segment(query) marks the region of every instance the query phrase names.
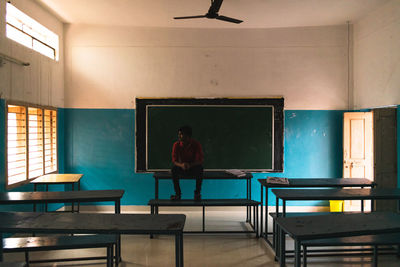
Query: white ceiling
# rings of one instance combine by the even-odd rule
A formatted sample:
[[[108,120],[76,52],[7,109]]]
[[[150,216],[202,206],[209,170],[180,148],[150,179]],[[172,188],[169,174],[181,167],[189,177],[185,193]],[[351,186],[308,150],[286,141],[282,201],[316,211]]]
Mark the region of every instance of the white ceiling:
[[[263,28],[286,27],[332,25],[344,24],[348,21],[354,22],[383,5],[390,0],[225,0],[222,5],[219,14],[244,20],[240,25],[217,20],[204,18],[185,20],[174,20],[173,16],[203,15],[207,12],[210,5],[210,0],[34,0],[49,10],[65,23],[80,24],[109,25],[155,27],[215,28]]]

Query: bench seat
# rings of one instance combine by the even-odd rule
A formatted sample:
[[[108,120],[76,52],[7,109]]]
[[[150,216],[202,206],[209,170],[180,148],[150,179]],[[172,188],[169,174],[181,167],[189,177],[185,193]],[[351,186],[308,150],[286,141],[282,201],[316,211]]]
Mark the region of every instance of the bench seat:
[[[0,267],[25,267],[27,266],[25,262],[0,262]]]
[[[168,207],[187,206],[201,207],[203,208],[202,215],[202,231],[185,231],[185,233],[255,233],[258,238],[258,207],[262,202],[248,199],[203,199],[199,200],[187,199],[176,200],[162,199],[151,199],[148,203],[151,207],[151,214],[158,214],[158,207]],[[253,225],[250,219],[248,222],[253,230],[251,231],[205,231],[205,207],[209,206],[238,206],[253,207]]]
[[[335,214],[348,214],[361,213],[356,211],[354,212],[287,212],[285,216],[286,217],[295,217],[312,216],[326,215]],[[272,212],[268,214],[274,219],[277,217],[277,216],[276,212]],[[280,212],[280,216],[282,215]]]
[[[303,247],[303,265],[306,266],[307,264],[307,247],[340,246],[372,246],[373,250],[373,261],[372,266],[378,266],[378,246],[400,245],[400,233],[391,234],[366,235],[358,236],[347,237],[335,238],[331,238],[317,239],[304,241],[300,242]]]
[[[317,239],[313,240],[303,241],[302,244],[308,247],[323,246],[344,246],[342,245],[351,246],[362,246],[369,245],[373,246],[378,245],[396,245],[400,244],[400,233],[393,234],[387,234],[371,235],[367,235],[348,237],[335,238]]]
[[[377,266],[378,256],[378,246],[400,245],[400,233],[390,234],[366,235],[347,237],[318,239],[302,241],[301,244],[303,248],[303,266],[307,266],[307,253],[310,252],[316,253],[314,252],[322,253],[326,256],[336,256],[341,254],[327,254],[327,252],[354,251],[349,249],[335,250],[331,249],[327,250],[315,250],[307,251],[308,247],[327,247],[344,246],[348,247],[353,246],[371,246],[373,251],[373,266]],[[333,214],[330,212],[288,212],[285,217],[294,217],[311,216],[324,215]],[[361,212],[336,212],[335,214],[344,214],[359,213]],[[274,212],[269,215],[275,220],[277,216],[276,212]],[[348,255],[360,255],[358,254],[345,254]],[[357,251],[364,249],[353,249]],[[366,255],[363,252],[362,255]]]
[[[155,206],[256,206],[261,204],[261,202],[252,200],[244,199],[203,199],[199,200],[187,199],[176,200],[160,199],[151,199],[148,203],[148,205]]]
[[[28,252],[54,250],[74,249],[93,248],[107,248],[107,260],[113,260],[113,251],[114,247],[117,243],[118,239],[118,235],[106,235],[102,234],[100,235],[56,236],[46,236],[24,237],[11,237],[3,239],[3,253],[20,252],[25,252],[25,257],[26,263],[33,262],[37,263],[42,262],[68,261],[73,260],[84,260],[103,259],[106,257],[77,258],[69,259],[54,259],[35,261],[30,261]]]

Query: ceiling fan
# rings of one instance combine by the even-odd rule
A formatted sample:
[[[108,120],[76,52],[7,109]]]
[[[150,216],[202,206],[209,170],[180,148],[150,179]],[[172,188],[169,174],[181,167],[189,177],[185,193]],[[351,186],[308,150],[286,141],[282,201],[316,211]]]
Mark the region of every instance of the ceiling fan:
[[[174,17],[174,19],[184,19],[201,18],[216,19],[229,22],[238,24],[244,21],[237,19],[220,15],[218,13],[223,1],[224,0],[211,0],[211,5],[208,11],[205,15],[186,16],[180,17]]]

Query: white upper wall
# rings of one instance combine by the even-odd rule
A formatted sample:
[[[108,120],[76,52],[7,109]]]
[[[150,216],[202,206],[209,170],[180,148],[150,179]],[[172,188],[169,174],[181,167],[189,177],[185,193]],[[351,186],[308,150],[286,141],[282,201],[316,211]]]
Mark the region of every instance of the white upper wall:
[[[400,0],[394,0],[375,11],[354,25],[354,108],[358,109],[400,104]]]
[[[65,26],[65,58],[66,62],[65,89],[65,108],[135,108],[134,97],[259,97],[284,96],[286,109],[348,109],[348,82],[347,25],[336,26],[260,29],[201,29],[155,28],[93,26],[72,24]]]
[[[60,54],[59,61],[57,62],[32,50],[21,45],[6,37],[5,29],[6,1],[0,0],[0,53],[2,53],[25,62],[29,62],[30,66],[25,67],[6,61],[2,62],[6,64],[0,66],[0,97],[4,99],[19,101],[49,106],[60,107],[64,107],[64,74],[63,43],[63,24],[56,18],[33,1],[23,0],[13,0],[12,4],[20,10],[46,27],[55,33],[59,36],[60,50]]]

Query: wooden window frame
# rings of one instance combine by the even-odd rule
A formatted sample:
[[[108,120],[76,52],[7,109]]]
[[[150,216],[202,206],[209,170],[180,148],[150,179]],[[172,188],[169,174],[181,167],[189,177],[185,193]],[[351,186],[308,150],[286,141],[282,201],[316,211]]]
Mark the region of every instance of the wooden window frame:
[[[6,184],[5,182],[6,189],[11,189],[23,185],[27,184],[34,179],[38,178],[36,177],[29,178],[29,116],[29,108],[36,108],[42,110],[42,120],[43,152],[43,174],[58,173],[59,168],[58,155],[58,122],[58,118],[56,121],[56,152],[57,156],[56,165],[56,169],[52,172],[46,173],[45,159],[45,110],[49,110],[56,111],[57,116],[59,115],[56,107],[46,106],[17,101],[7,100],[5,106],[6,110],[5,127],[6,134],[5,132],[5,155],[6,169],[5,167]],[[25,158],[26,162],[26,179],[22,181],[11,184],[9,184],[8,171],[8,105],[23,106],[26,110],[25,114],[26,118],[25,120],[26,132],[26,154]]]

